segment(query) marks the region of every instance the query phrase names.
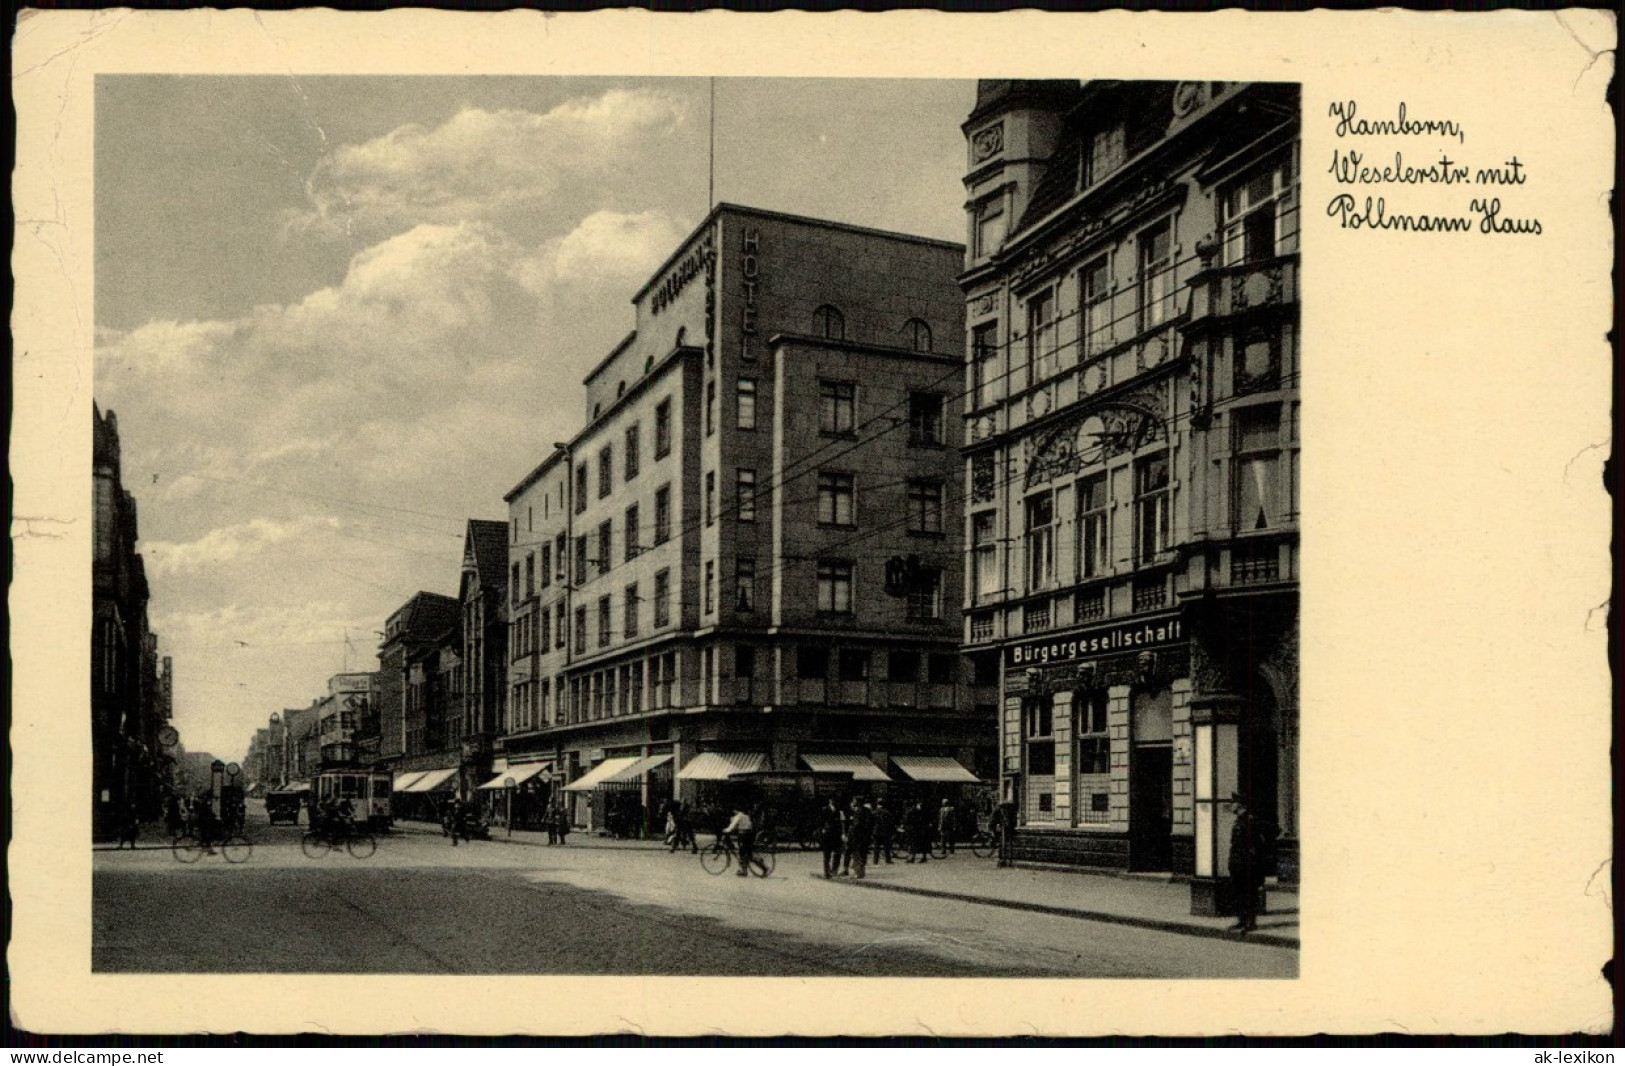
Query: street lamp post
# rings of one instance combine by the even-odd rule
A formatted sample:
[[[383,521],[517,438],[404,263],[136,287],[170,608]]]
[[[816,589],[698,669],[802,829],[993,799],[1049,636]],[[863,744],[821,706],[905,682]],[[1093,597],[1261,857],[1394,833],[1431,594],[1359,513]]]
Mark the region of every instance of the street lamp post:
[[[507,810],[506,814],[507,826],[507,835],[510,840],[513,833],[514,802],[516,785],[515,777],[507,776],[504,782],[505,791],[507,799]]]

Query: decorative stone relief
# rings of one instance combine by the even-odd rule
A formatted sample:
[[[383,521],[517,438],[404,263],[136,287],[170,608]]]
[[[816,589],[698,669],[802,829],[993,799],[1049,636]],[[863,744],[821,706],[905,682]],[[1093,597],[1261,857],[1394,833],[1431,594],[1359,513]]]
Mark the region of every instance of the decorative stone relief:
[[[1004,148],[1004,129],[1002,121],[978,131],[972,138],[972,163],[981,163],[1002,152]]]

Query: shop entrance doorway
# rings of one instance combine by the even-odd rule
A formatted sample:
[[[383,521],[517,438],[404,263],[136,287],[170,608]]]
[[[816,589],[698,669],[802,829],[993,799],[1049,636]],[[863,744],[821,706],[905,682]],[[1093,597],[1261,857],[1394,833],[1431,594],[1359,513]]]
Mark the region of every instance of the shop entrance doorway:
[[[1172,796],[1172,749],[1170,743],[1136,744],[1132,749],[1130,771],[1130,870],[1165,872],[1171,869]]]

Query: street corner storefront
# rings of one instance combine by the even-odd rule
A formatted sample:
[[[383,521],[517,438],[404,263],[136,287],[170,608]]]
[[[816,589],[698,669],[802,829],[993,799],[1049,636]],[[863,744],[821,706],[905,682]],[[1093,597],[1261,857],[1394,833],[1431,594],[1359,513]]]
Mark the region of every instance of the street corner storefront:
[[[459,770],[458,765],[421,771],[405,771],[397,773],[392,784],[391,810],[393,819],[433,822],[439,822],[442,805],[456,793]]]
[[[655,750],[610,754],[564,787],[565,792],[576,797],[575,822],[590,832],[596,832],[619,839],[648,839],[662,836],[661,811],[674,794],[673,751]]]
[[[1000,798],[1016,805],[1017,826],[1015,859],[1187,875],[1195,870],[1190,645],[1181,614],[1170,612],[1107,625],[1090,626],[1006,645],[1003,651]]]
[[[473,797],[482,818],[488,826],[522,830],[545,830],[555,801],[556,786],[553,777],[555,762],[552,758],[521,761],[497,757],[492,764],[493,775],[473,789]]]

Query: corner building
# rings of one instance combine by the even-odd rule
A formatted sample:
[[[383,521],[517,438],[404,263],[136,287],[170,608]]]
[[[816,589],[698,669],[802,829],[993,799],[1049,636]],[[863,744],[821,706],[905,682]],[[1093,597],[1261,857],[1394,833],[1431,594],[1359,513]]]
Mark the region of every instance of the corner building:
[[[949,419],[963,367],[959,245],[721,204],[633,298],[636,327],[586,378],[585,428],[543,461],[506,496],[510,514],[509,701],[492,787],[512,787],[518,819],[562,805],[579,825],[631,834],[654,831],[660,805],[675,796],[696,805],[762,801],[792,819],[827,791],[876,788],[964,789],[992,776],[996,689],[974,687],[961,666],[955,605],[961,596],[958,425]],[[914,557],[916,580],[909,589],[885,590],[886,561]]]
[[[1222,912],[1233,794],[1280,831],[1272,859],[1279,878],[1297,879],[1297,588],[1299,557],[1299,94],[1296,86],[1221,82],[982,82],[966,133],[969,249],[961,282],[967,303],[968,365],[965,400],[966,558],[965,634],[970,658],[1000,677],[1000,791],[1018,807],[1017,858],[1190,875],[1195,911]]]

